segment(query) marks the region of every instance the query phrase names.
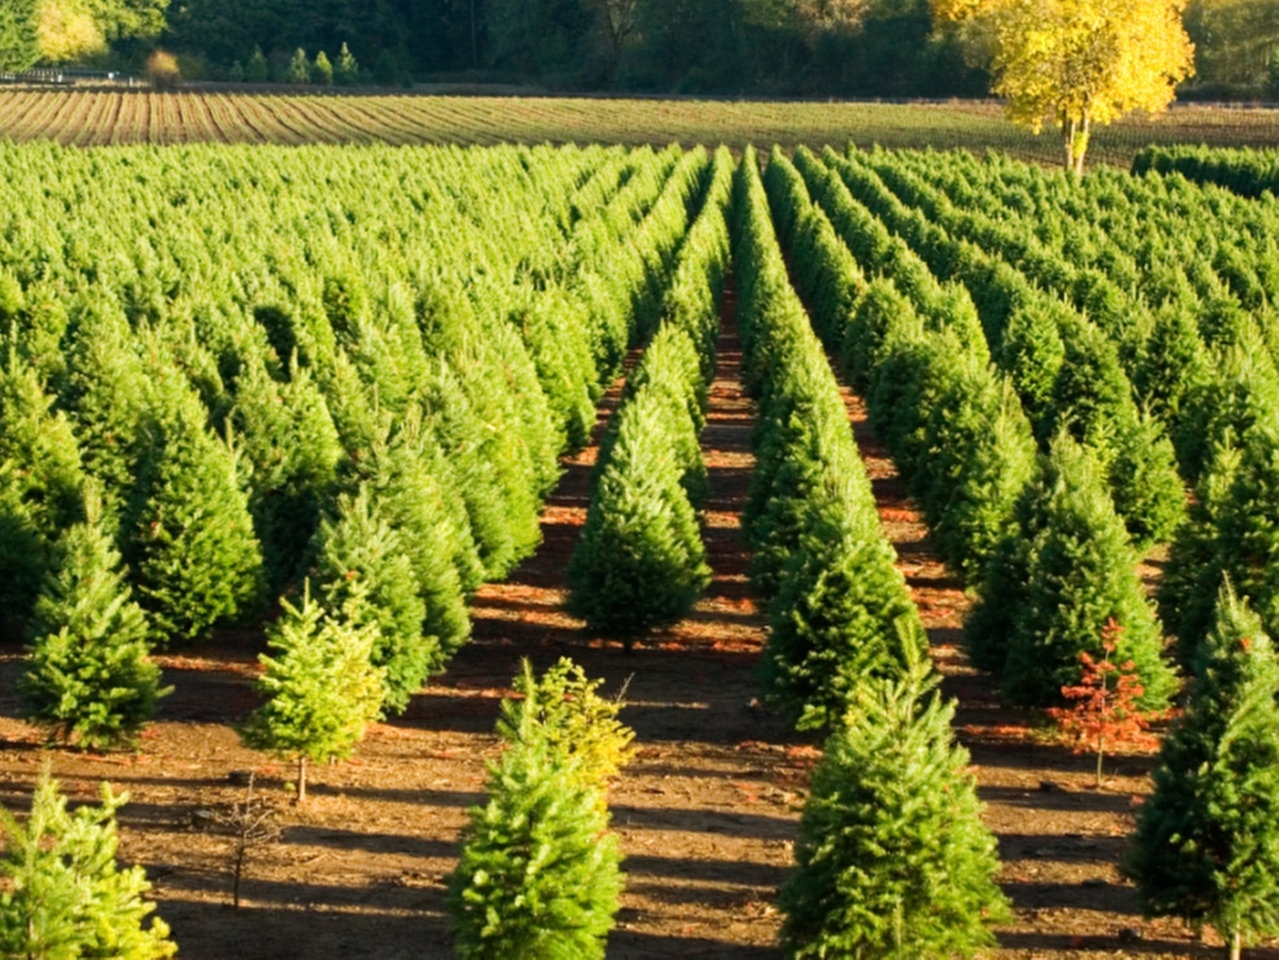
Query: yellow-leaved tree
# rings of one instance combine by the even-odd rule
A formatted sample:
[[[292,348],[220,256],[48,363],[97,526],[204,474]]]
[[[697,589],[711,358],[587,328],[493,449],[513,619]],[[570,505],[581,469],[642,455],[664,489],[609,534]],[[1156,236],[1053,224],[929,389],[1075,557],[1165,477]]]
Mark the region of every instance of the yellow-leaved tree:
[[[1181,23],[1185,0],[932,0],[934,23],[940,27],[958,26],[970,57],[991,70],[993,93],[1007,99],[1009,118],[1038,133],[1046,121],[1059,125],[1067,167],[1081,175],[1092,126],[1109,124],[1129,110],[1162,111],[1173,100],[1176,84],[1193,73],[1193,46]]]

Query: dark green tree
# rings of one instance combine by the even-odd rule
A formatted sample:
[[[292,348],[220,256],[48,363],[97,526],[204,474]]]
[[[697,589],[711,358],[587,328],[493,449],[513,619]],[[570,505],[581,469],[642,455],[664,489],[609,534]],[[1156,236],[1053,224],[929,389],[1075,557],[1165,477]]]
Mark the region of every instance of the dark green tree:
[[[696,517],[681,483],[676,455],[664,422],[665,404],[643,392],[619,410],[620,423],[615,444],[590,505],[581,538],[566,571],[569,611],[585,620],[590,630],[631,643],[656,627],[671,624],[688,612],[711,578]]]
[[[350,51],[346,42],[343,42],[339,55],[333,70],[333,79],[336,84],[344,86],[352,86],[357,84],[359,80],[359,68],[358,63]]]
[[[786,916],[781,933],[782,947],[788,958],[970,956],[997,943],[989,927],[1010,917],[1009,905],[993,880],[999,865],[994,837],[982,823],[967,751],[953,744],[951,726],[955,703],[943,703],[924,656],[913,663],[903,678],[871,681],[858,690],[839,729],[828,740],[802,815],[796,850],[797,869],[782,888],[778,906]]]
[[[161,639],[196,639],[217,623],[233,618],[255,605],[261,595],[262,557],[232,451],[205,426],[206,411],[179,371],[167,367],[154,370],[150,403],[143,429],[144,450],[131,506],[130,538],[126,558],[133,569],[141,602],[151,615],[153,629]]]
[[[260,47],[255,45],[253,52],[245,67],[245,79],[251,83],[266,83],[269,78],[269,64]]]
[[[418,592],[418,584],[399,532],[388,523],[379,505],[365,486],[354,497],[343,495],[337,501],[334,518],[322,520],[316,538],[314,575],[330,614],[338,615],[357,594],[365,601],[357,606],[351,626],[358,628],[372,622],[379,630],[371,658],[374,665],[383,669],[383,706],[396,713],[403,711],[413,693],[419,690],[432,667],[440,665],[439,639],[422,634],[427,608]]]
[[[151,889],[142,867],[117,868],[118,837],[115,812],[129,800],[126,792],[115,796],[106,783],[102,783],[101,806],[83,805],[70,814],[46,765],[36,784],[30,815],[21,825],[7,809],[0,808],[0,828],[4,833],[4,851],[0,859],[0,874],[6,879],[6,889],[0,895],[0,955],[31,960],[60,960],[73,957],[109,957],[124,960],[158,960],[176,955],[177,945],[169,939],[169,927],[158,917],[143,925],[156,906],[142,897]]]
[[[131,597],[111,535],[102,527],[96,502],[90,499],[88,520],[69,529],[59,543],[56,562],[41,591],[30,627],[29,661],[19,683],[29,719],[52,729],[58,739],[92,749],[131,745],[152,716],[156,700],[170,691],[159,689],[161,669],[147,659],[150,652],[145,614]]]
[[[1192,924],[1210,923],[1226,942],[1228,957],[1238,960],[1243,943],[1279,933],[1279,711],[1279,667],[1273,645],[1257,617],[1227,584],[1221,589],[1215,623],[1196,656],[1196,672],[1184,714],[1176,721],[1162,745],[1152,795],[1139,809],[1136,832],[1123,869],[1135,882],[1146,914],[1177,916]]]
[[[448,907],[455,935],[454,953],[467,960],[549,960],[568,957],[595,960],[604,956],[605,936],[613,926],[622,884],[617,837],[608,831],[608,815],[597,788],[578,768],[591,759],[585,755],[571,755],[556,746],[539,710],[518,710],[508,749],[489,766],[488,805],[470,809],[470,821],[462,834],[463,847],[458,866],[448,879]]]
[[[839,724],[862,682],[869,678],[898,678],[926,652],[927,640],[901,573],[894,567],[895,553],[882,534],[876,514],[852,507],[856,493],[848,488],[848,478],[829,472],[812,495],[809,515],[802,524],[799,546],[786,565],[776,597],[769,607],[770,631],[761,666],[766,691],[783,704],[800,729],[833,728]]]
[[[310,594],[310,581],[306,582],[300,607],[282,599],[283,614],[268,630],[268,644],[278,655],[259,655],[265,671],[256,686],[268,700],[251,715],[241,735],[247,745],[297,762],[297,800],[305,802],[308,760],[317,763],[348,756],[380,711],[383,688],[382,670],[370,662],[378,636],[377,624],[360,609],[365,602],[360,587],[352,588],[342,611],[328,612]]]
[[[964,627],[975,663],[1001,673],[1004,696],[1012,703],[1046,706],[1060,703],[1062,686],[1078,684],[1080,674],[1079,653],[1085,650],[1099,659],[1102,628],[1112,616],[1124,629],[1123,641],[1113,658],[1119,662],[1132,660],[1145,691],[1141,703],[1146,709],[1163,706],[1176,687],[1175,675],[1161,657],[1162,638],[1135,569],[1136,558],[1103,483],[1094,456],[1063,433],[1053,443],[1049,454],[1042,462],[1042,477],[1027,489],[1017,507],[1018,528],[995,551],[980,590],[979,606]]]

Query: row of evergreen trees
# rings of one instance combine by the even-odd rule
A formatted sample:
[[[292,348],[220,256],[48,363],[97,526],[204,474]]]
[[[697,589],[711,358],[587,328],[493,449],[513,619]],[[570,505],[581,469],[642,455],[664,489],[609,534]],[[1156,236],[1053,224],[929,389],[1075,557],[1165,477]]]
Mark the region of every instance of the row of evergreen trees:
[[[1279,377],[1275,365],[1273,297],[1276,287],[1273,253],[1260,238],[1275,224],[1267,207],[1179,181],[1105,174],[1080,185],[1063,182],[997,157],[982,163],[963,156],[929,157],[918,155],[877,162],[899,192],[930,212],[958,201],[947,215],[991,248],[1001,250],[1048,285],[1099,277],[1120,290],[1098,298],[1103,283],[1092,281],[1089,299],[1103,318],[1118,311],[1126,315],[1126,334],[1118,338],[1138,396],[1153,409],[1173,437],[1183,475],[1197,483],[1189,519],[1179,527],[1160,591],[1160,610],[1167,628],[1178,636],[1181,663],[1186,664],[1211,624],[1224,572],[1262,615],[1268,630],[1275,629],[1267,533],[1273,522],[1271,460],[1279,431]],[[1051,267],[1069,251],[1078,268]]]
[[[714,369],[714,339],[718,324],[718,303],[728,259],[726,208],[731,192],[733,162],[726,149],[720,149],[707,173],[707,184],[695,194],[702,206],[683,244],[657,320],[659,326],[627,381],[619,404],[602,439],[591,481],[592,497],[582,535],[566,572],[569,610],[586,621],[589,630],[630,643],[654,628],[674,623],[687,613],[711,578],[695,513],[710,490],[698,436],[705,422],[708,372]],[[689,216],[682,208],[671,216]]]
[[[965,629],[975,663],[998,674],[1009,702],[1044,705],[1060,702],[1061,686],[1078,682],[1082,650],[1100,656],[1101,627],[1112,617],[1125,626],[1123,658],[1135,660],[1148,704],[1163,704],[1174,688],[1173,676],[1161,658],[1161,635],[1134,569],[1136,558],[1091,452],[1063,433],[1040,455],[1015,393],[991,368],[971,303],[961,288],[941,286],[921,260],[850,195],[841,180],[809,153],[799,150],[795,161],[825,208],[836,210],[838,228],[823,227],[795,170],[781,157],[770,174],[781,221],[795,223],[795,244],[817,244],[825,269],[803,274],[827,343],[839,348],[846,375],[866,395],[871,417],[938,536],[944,558],[978,587],[981,600]],[[879,266],[881,278],[864,284],[851,252]]]
[[[871,488],[851,434],[846,411],[833,375],[790,281],[773,228],[754,150],[746,152],[739,167],[734,204],[734,251],[744,387],[757,403],[757,425],[751,437],[756,459],[743,516],[743,533],[752,552],[750,575],[755,594],[767,605],[770,628],[763,669],[766,688],[803,727],[830,727],[838,722],[859,684],[868,677],[896,677],[926,641],[904,581],[894,565],[895,553],[882,534]]]
[[[894,186],[904,175],[891,164],[881,164],[854,151],[844,158],[828,150],[823,159],[845,182],[854,197],[894,230],[938,276],[958,283],[968,290],[995,363],[1010,377],[1043,450],[1064,430],[1093,450],[1102,466],[1114,503],[1139,550],[1168,539],[1185,513],[1185,492],[1177,474],[1173,448],[1160,424],[1139,410],[1116,342],[1069,302],[1042,289],[1015,266],[973,241],[950,234],[944,224],[904,205],[882,179],[889,176]]]
[[[954,705],[942,702],[918,616],[885,538],[831,368],[787,276],[754,152],[748,148],[739,170],[735,215],[735,249],[746,386],[758,401],[757,459],[744,526],[755,552],[751,580],[769,602],[770,628],[763,668],[766,686],[803,728],[821,726],[830,731],[802,818],[796,850],[797,868],[781,891],[782,945],[788,956],[972,955],[995,942],[989,926],[1009,916],[1008,904],[992,879],[999,866],[993,837],[983,825],[965,750],[953,744],[950,726]],[[831,235],[829,223],[815,214],[803,186],[776,150],[767,176],[783,236]],[[843,268],[840,280],[861,280],[847,253],[808,239],[802,255],[818,253],[820,265],[800,262],[797,246],[791,246],[797,270],[816,280],[823,267]],[[824,298],[824,320],[832,303],[849,307],[856,291],[820,281],[812,290]]]
[[[247,310],[220,296],[211,252],[175,242],[167,255],[193,255],[195,303],[173,291],[141,289],[174,274],[137,226],[138,208],[122,202],[123,235],[151,253],[133,270],[109,259],[50,263],[36,276],[20,238],[10,237],[0,310],[10,345],[0,373],[0,550],[8,615],[26,619],[33,655],[24,685],[31,715],[63,737],[94,747],[133,739],[158,697],[158,671],[144,660],[151,644],[200,638],[214,625],[255,616],[264,597],[309,577],[323,614],[372,637],[370,660],[380,675],[379,709],[397,711],[469,633],[466,598],[485,578],[500,577],[538,542],[537,503],[558,476],[557,453],[584,441],[603,382],[613,376],[632,334],[637,308],[651,298],[649,264],[670,257],[686,230],[684,199],[706,165],[704,156],[652,152],[500,151],[484,153],[471,165],[440,152],[431,174],[449,187],[435,221],[457,218],[456,196],[466,195],[479,222],[511,228],[506,248],[493,244],[478,226],[457,240],[511,285],[490,279],[456,292],[434,280],[413,299],[401,285],[370,297],[373,275],[320,264],[282,270],[296,286],[294,299]],[[554,204],[551,223],[528,225],[499,172],[520,187],[526,203]],[[645,220],[666,186],[683,219]],[[309,157],[340,178],[359,157]],[[104,170],[106,180],[133,161],[160,175],[159,158],[128,157]],[[44,153],[26,174],[77,163],[59,153]],[[241,189],[229,206],[252,206],[257,191]],[[50,299],[58,284],[77,291],[67,305]],[[477,193],[473,183],[486,165],[495,185]],[[258,174],[274,160],[292,174],[297,160],[262,157]],[[323,234],[298,228],[294,238],[321,245]],[[229,160],[227,152],[195,151],[205,163]],[[619,265],[631,283],[603,283]],[[143,212],[155,198],[135,190]],[[10,163],[33,157],[10,150]]]

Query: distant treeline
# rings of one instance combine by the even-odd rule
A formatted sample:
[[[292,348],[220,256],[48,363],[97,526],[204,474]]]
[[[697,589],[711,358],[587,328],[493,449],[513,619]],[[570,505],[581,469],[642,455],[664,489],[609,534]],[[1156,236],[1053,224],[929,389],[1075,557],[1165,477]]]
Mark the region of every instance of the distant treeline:
[[[385,85],[427,80],[463,80],[537,84],[551,88],[696,93],[760,93],[890,97],[980,95],[986,90],[985,74],[968,68],[954,43],[932,38],[926,0],[429,0],[188,0],[170,5],[161,44],[179,55],[186,79],[261,78],[264,58],[267,79],[284,82],[299,75],[291,68],[301,48],[312,61],[321,50],[335,63],[345,42],[360,67],[360,79]],[[141,62],[146,51],[139,43],[117,45],[113,57]]]

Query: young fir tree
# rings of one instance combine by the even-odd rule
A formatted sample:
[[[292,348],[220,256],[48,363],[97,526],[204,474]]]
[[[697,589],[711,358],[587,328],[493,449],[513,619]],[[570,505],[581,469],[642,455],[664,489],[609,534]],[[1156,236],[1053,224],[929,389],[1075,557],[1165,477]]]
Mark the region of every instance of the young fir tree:
[[[131,597],[111,535],[101,525],[100,510],[92,497],[86,510],[88,520],[69,529],[58,546],[58,560],[41,591],[30,628],[29,662],[19,683],[29,719],[51,728],[59,739],[92,749],[131,745],[151,718],[157,698],[171,691],[159,689],[160,669],[149,661],[148,630],[144,613]]]
[[[1218,519],[1216,548],[1218,561],[1242,596],[1247,597],[1267,630],[1273,634],[1279,633],[1279,419],[1269,417],[1257,422],[1244,436],[1229,492]]]
[[[46,766],[37,782],[28,819],[21,825],[9,811],[0,807],[0,828],[4,833],[4,851],[0,859],[0,876],[6,877],[6,889],[0,895],[0,955],[31,960],[60,960],[75,957],[109,957],[124,960],[157,960],[175,955],[177,951],[166,924],[156,916],[146,927],[142,924],[156,906],[142,897],[151,888],[140,865],[119,871],[116,861],[118,842],[115,812],[129,799],[127,794],[113,795],[108,785],[103,782],[101,806],[82,805],[71,815]]]
[[[1172,671],[1161,657],[1162,641],[1159,626],[1147,604],[1125,528],[1115,512],[1092,454],[1064,434],[1057,437],[1043,462],[1041,479],[1027,489],[1017,507],[1018,527],[996,550],[981,588],[979,606],[964,628],[976,664],[1001,673],[1004,695],[1011,703],[1045,706],[1061,703],[1061,687],[1077,685],[1080,675],[1079,653],[1085,651],[1100,659],[1102,627],[1112,618],[1124,628],[1123,642],[1113,655],[1118,662],[1132,660],[1144,689],[1142,708],[1156,708],[1165,704],[1177,685]]]
[[[874,513],[856,509],[847,476],[829,470],[823,482],[814,492],[798,549],[785,567],[777,597],[771,602],[768,644],[761,663],[765,689],[786,708],[800,729],[831,728],[839,724],[861,683],[868,678],[897,678],[926,651],[927,641],[902,575],[894,566],[895,552],[884,538]]]
[[[439,639],[422,635],[427,608],[419,595],[413,568],[403,549],[400,534],[391,526],[365,486],[353,497],[344,495],[338,499],[334,518],[322,520],[316,539],[314,573],[330,614],[338,614],[356,594],[363,597],[351,626],[358,628],[369,622],[377,626],[378,638],[373,647],[372,664],[383,669],[383,703],[387,709],[399,713],[408,705],[411,695],[420,689],[430,670],[439,664]]]
[[[696,517],[681,483],[677,459],[664,424],[665,404],[643,392],[621,409],[616,441],[589,508],[582,536],[566,570],[569,612],[586,620],[589,629],[631,643],[655,627],[671,624],[688,612],[711,578]]]
[[[306,368],[292,364],[289,380],[281,384],[271,378],[261,357],[252,355],[237,378],[235,405],[230,414],[231,434],[250,488],[248,504],[262,549],[268,590],[278,591],[299,575],[308,545],[318,526],[321,505],[330,501],[343,451],[325,400]]]
[[[1279,935],[1279,710],[1279,663],[1272,643],[1254,612],[1225,585],[1221,590],[1215,624],[1198,651],[1195,676],[1186,708],[1164,741],[1154,776],[1154,793],[1139,810],[1136,831],[1124,870],[1135,881],[1146,914],[1178,916],[1195,925],[1210,923],[1225,940],[1230,960],[1239,959],[1242,944],[1257,937]]]
[[[902,678],[871,681],[857,691],[840,728],[829,738],[802,815],[796,851],[797,869],[782,888],[778,906],[786,916],[781,933],[782,948],[789,958],[967,956],[996,944],[990,925],[1009,918],[1008,904],[993,879],[998,867],[995,839],[980,820],[980,809],[966,751],[952,742],[953,703],[943,703],[924,656],[915,660]]]
[[[382,670],[372,665],[371,658],[378,635],[377,625],[366,618],[360,608],[364,601],[360,587],[354,587],[344,609],[328,613],[311,595],[307,580],[301,606],[295,607],[282,599],[284,613],[270,628],[268,643],[278,656],[259,655],[265,670],[256,687],[268,700],[251,715],[241,735],[248,746],[298,762],[297,798],[300,803],[306,800],[307,761],[320,762],[348,756],[364,735],[366,726],[379,715],[383,688]]]
[[[334,65],[333,78],[336,84],[346,86],[352,86],[358,83],[359,77],[359,67],[355,58],[349,50],[348,45],[344,42],[339,53],[338,59]]]
[[[232,451],[207,428],[205,409],[178,370],[167,367],[153,371],[152,397],[143,430],[144,451],[130,510],[132,520],[126,531],[131,535],[126,558],[135,572],[135,582],[156,633],[164,639],[196,639],[217,623],[239,615],[259,600],[263,568],[262,557]]]
[[[622,883],[617,837],[607,830],[609,818],[592,768],[590,751],[565,752],[564,728],[536,709],[526,708],[508,712],[505,733],[511,746],[489,766],[488,805],[471,809],[458,866],[449,878],[448,905],[455,934],[454,951],[465,960],[557,960],[561,958],[595,960],[604,956],[606,935],[613,925]]]

